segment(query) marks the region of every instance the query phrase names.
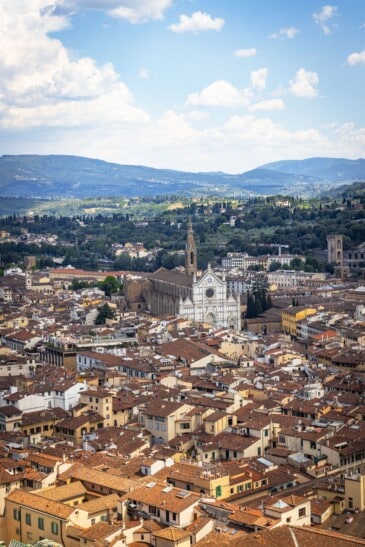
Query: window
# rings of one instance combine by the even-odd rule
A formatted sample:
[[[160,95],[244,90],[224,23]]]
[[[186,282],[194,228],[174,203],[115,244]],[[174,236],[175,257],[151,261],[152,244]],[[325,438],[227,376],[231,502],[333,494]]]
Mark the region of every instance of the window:
[[[51,522],[51,530],[52,534],[57,535],[58,535],[58,523],[54,522]]]
[[[176,521],[177,517],[177,514],[173,512],[172,515],[172,520]]]
[[[20,521],[20,510],[18,509],[14,509],[13,514],[13,516],[14,520],[19,521]]]
[[[39,517],[38,520],[38,527],[40,530],[44,530],[44,519],[41,517]]]
[[[301,517],[305,517],[306,515],[306,508],[304,507],[302,508],[300,508],[298,512],[298,516],[299,518]]]
[[[269,433],[269,431],[270,430],[266,429],[264,431],[264,436],[267,437],[268,437]]]
[[[96,521],[95,518],[92,518],[91,521],[91,525],[95,525]]]
[[[160,512],[158,508],[154,506],[149,506],[149,513],[155,516],[160,516]]]
[[[25,516],[25,520],[26,524],[30,526],[31,524],[31,515],[28,513],[26,513]]]
[[[220,485],[218,485],[215,490],[216,490],[215,495],[216,498],[222,496],[222,486]]]

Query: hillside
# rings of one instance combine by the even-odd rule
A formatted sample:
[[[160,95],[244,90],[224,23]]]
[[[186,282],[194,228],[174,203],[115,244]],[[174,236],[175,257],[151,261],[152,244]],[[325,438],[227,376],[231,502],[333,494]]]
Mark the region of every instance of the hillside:
[[[349,160],[341,158],[331,158],[315,157],[302,160],[287,160],[265,164],[262,168],[286,174],[294,173],[305,176],[314,177],[321,180],[329,182],[351,182],[365,180],[365,159]]]
[[[4,197],[49,198],[69,197],[74,198],[117,196],[132,197],[136,196],[149,197],[168,195],[192,196],[213,195],[221,196],[234,195],[238,196],[259,194],[269,195],[278,194],[314,196],[341,184],[365,180],[365,159],[354,160],[323,158],[315,158],[294,161],[290,160],[272,163],[244,173],[235,175],[218,172],[194,173],[129,165],[123,165],[92,159],[75,156],[53,155],[46,156],[36,155],[5,155],[0,158],[0,195]]]

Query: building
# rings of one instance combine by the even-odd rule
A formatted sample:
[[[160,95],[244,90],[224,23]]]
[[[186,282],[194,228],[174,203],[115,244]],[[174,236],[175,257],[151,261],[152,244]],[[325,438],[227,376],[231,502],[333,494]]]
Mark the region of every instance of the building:
[[[292,336],[297,336],[297,331],[299,322],[304,320],[308,317],[317,313],[316,309],[303,306],[292,306],[282,311],[282,328],[283,332],[291,335]]]
[[[143,486],[132,491],[121,498],[124,517],[127,513],[132,520],[143,514],[154,520],[163,524],[172,525],[176,528],[183,528],[191,524],[195,518],[195,509],[200,501],[200,496],[193,492],[185,490],[179,490],[171,485],[161,484],[154,482],[150,482]]]
[[[161,268],[146,278],[141,276],[139,281],[127,277],[124,283],[128,305],[138,301],[140,309],[142,309],[141,300],[145,303],[144,307],[153,315],[164,317],[173,315],[196,322],[209,324],[218,327],[229,327],[237,330],[241,329],[240,310],[240,302],[238,297],[228,293],[227,284],[224,272],[221,278],[210,266],[198,277],[197,266],[197,251],[190,219],[187,230],[185,254],[185,272],[173,271]]]
[[[343,236],[336,234],[327,235],[327,243],[328,263],[333,264],[337,266],[343,266]]]
[[[153,442],[160,443],[167,442],[172,439],[175,438],[178,433],[177,428],[177,424],[193,409],[192,405],[182,403],[166,401],[160,401],[156,400],[146,404],[144,408],[141,407],[139,413],[139,420],[152,435]]]

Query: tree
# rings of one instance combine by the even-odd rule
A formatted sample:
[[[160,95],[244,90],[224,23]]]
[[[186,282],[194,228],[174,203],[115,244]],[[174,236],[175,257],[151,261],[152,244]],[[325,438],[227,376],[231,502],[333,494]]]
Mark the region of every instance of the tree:
[[[269,271],[272,272],[276,271],[282,268],[282,267],[281,263],[277,261],[272,261],[274,262],[271,262],[269,267]]]
[[[246,317],[247,319],[256,317],[255,313],[256,313],[255,307],[255,303],[254,298],[250,291],[248,291],[247,294],[247,300]]]
[[[290,263],[291,267],[295,270],[299,270],[303,269],[304,265],[302,261],[299,257],[296,257],[292,259]]]
[[[113,309],[111,309],[107,302],[100,307],[98,309],[98,314],[94,322],[96,326],[97,325],[103,325],[105,324],[107,319],[115,319],[115,313]]]
[[[98,284],[99,288],[104,291],[105,295],[109,297],[110,297],[112,293],[114,293],[118,291],[120,287],[120,285],[117,280],[114,276],[107,276],[105,279]]]

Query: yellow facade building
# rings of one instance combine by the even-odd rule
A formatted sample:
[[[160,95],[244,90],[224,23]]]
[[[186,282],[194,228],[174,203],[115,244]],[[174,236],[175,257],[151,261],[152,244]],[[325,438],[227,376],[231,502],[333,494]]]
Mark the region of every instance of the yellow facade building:
[[[282,328],[283,332],[292,336],[297,336],[297,327],[300,322],[313,315],[317,313],[317,311],[315,308],[300,306],[292,306],[282,311]]]

